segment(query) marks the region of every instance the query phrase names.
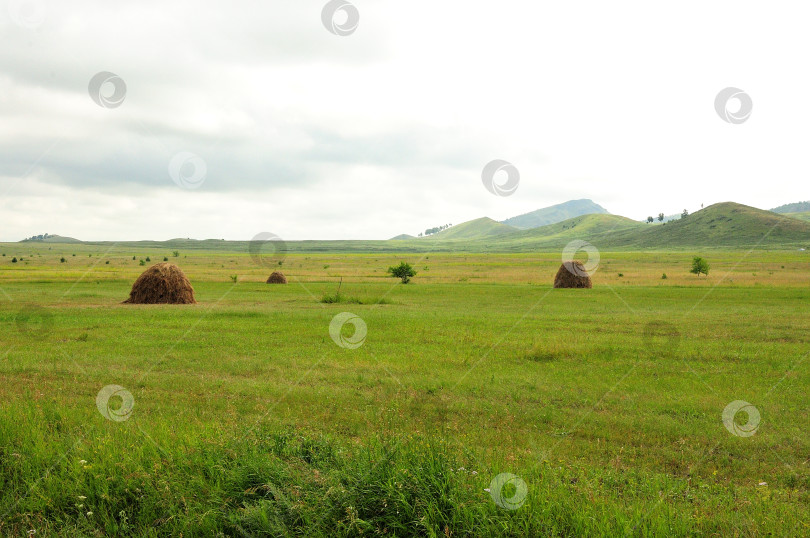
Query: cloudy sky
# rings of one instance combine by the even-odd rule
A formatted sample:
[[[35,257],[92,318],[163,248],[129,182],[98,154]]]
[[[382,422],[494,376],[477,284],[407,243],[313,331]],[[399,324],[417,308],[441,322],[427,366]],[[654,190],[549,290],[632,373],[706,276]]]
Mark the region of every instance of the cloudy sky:
[[[90,240],[168,239],[175,237],[248,239],[265,230],[286,239],[380,239],[483,216],[502,219],[570,199],[590,198],[615,213],[635,218],[730,200],[765,208],[808,198],[810,124],[807,20],[810,8],[802,3],[598,1],[563,2],[387,1],[356,0],[330,17],[326,0],[228,1],[213,7],[193,1],[57,1],[17,0],[1,2],[0,17],[0,242],[47,232]],[[520,174],[519,186],[509,197],[492,194],[482,184],[482,168],[495,158],[510,162]],[[729,87],[744,91],[743,99],[731,98],[721,112],[733,121],[723,120],[715,108],[717,94]]]

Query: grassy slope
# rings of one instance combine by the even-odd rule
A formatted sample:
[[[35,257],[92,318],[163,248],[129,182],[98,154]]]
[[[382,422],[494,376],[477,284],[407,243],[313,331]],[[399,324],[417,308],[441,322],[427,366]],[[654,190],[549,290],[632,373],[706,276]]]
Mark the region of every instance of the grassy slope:
[[[810,211],[805,212],[787,213],[782,214],[785,216],[794,218],[805,221],[810,221]]]
[[[776,208],[771,209],[772,212],[784,214],[787,213],[802,212],[806,212],[810,211],[810,201],[803,201],[805,202],[800,202],[785,204]]]
[[[794,246],[810,244],[810,224],[794,219],[740,204],[728,202],[712,205],[683,219],[670,222],[663,226],[651,227],[633,235],[627,234],[607,242],[607,246],[619,246],[627,248],[686,248],[694,246],[709,247],[752,247],[756,245],[765,246]]]
[[[502,223],[510,225],[519,229],[530,229],[557,223],[569,219],[588,214],[592,214],[609,213],[604,208],[588,199],[574,200],[548,207],[536,210],[531,212],[507,219]]]
[[[516,232],[515,228],[486,217],[465,222],[442,231],[436,234],[431,235],[428,239],[432,241],[439,241],[472,240],[482,239],[509,234]]]

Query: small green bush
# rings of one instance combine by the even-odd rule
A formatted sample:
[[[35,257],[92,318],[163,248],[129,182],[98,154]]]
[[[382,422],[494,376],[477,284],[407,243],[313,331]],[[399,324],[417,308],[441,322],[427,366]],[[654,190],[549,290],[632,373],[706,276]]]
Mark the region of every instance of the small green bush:
[[[410,280],[411,277],[415,276],[417,272],[413,270],[411,265],[403,261],[399,266],[393,266],[389,267],[387,271],[391,276],[395,277],[400,278],[403,284],[407,284]]]

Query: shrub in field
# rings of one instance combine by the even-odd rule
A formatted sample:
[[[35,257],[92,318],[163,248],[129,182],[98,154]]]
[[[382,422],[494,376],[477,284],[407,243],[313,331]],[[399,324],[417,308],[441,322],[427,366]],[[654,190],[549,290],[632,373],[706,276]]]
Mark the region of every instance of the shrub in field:
[[[701,273],[708,276],[709,269],[709,265],[707,261],[701,257],[697,256],[693,258],[692,265],[690,272],[699,276]]]
[[[403,261],[397,266],[393,266],[389,267],[387,271],[391,276],[395,277],[400,278],[403,284],[406,284],[411,280],[409,279],[417,274],[413,269],[411,265]]]
[[[12,262],[13,263],[17,263],[18,261],[16,257],[13,257]]]

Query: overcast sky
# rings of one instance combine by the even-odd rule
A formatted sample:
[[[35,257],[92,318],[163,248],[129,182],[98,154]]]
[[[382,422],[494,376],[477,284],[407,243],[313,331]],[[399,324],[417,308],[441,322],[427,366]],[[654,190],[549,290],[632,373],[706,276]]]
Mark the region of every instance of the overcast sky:
[[[802,2],[533,2],[409,1],[356,0],[330,18],[325,0],[240,1],[218,2],[219,8],[192,1],[3,1],[0,17],[0,242],[48,232],[88,240],[170,239],[174,237],[248,239],[263,231],[288,239],[379,239],[485,216],[500,220],[569,199],[590,198],[614,213],[638,219],[731,200],[763,208],[809,199],[810,91],[808,5]],[[493,195],[482,183],[482,168],[495,158],[507,161],[519,172],[518,188],[509,196]],[[715,106],[718,93],[729,87],[744,91],[752,106],[745,118],[745,96],[727,101],[731,122],[722,119]],[[352,9],[360,19],[352,29]]]

